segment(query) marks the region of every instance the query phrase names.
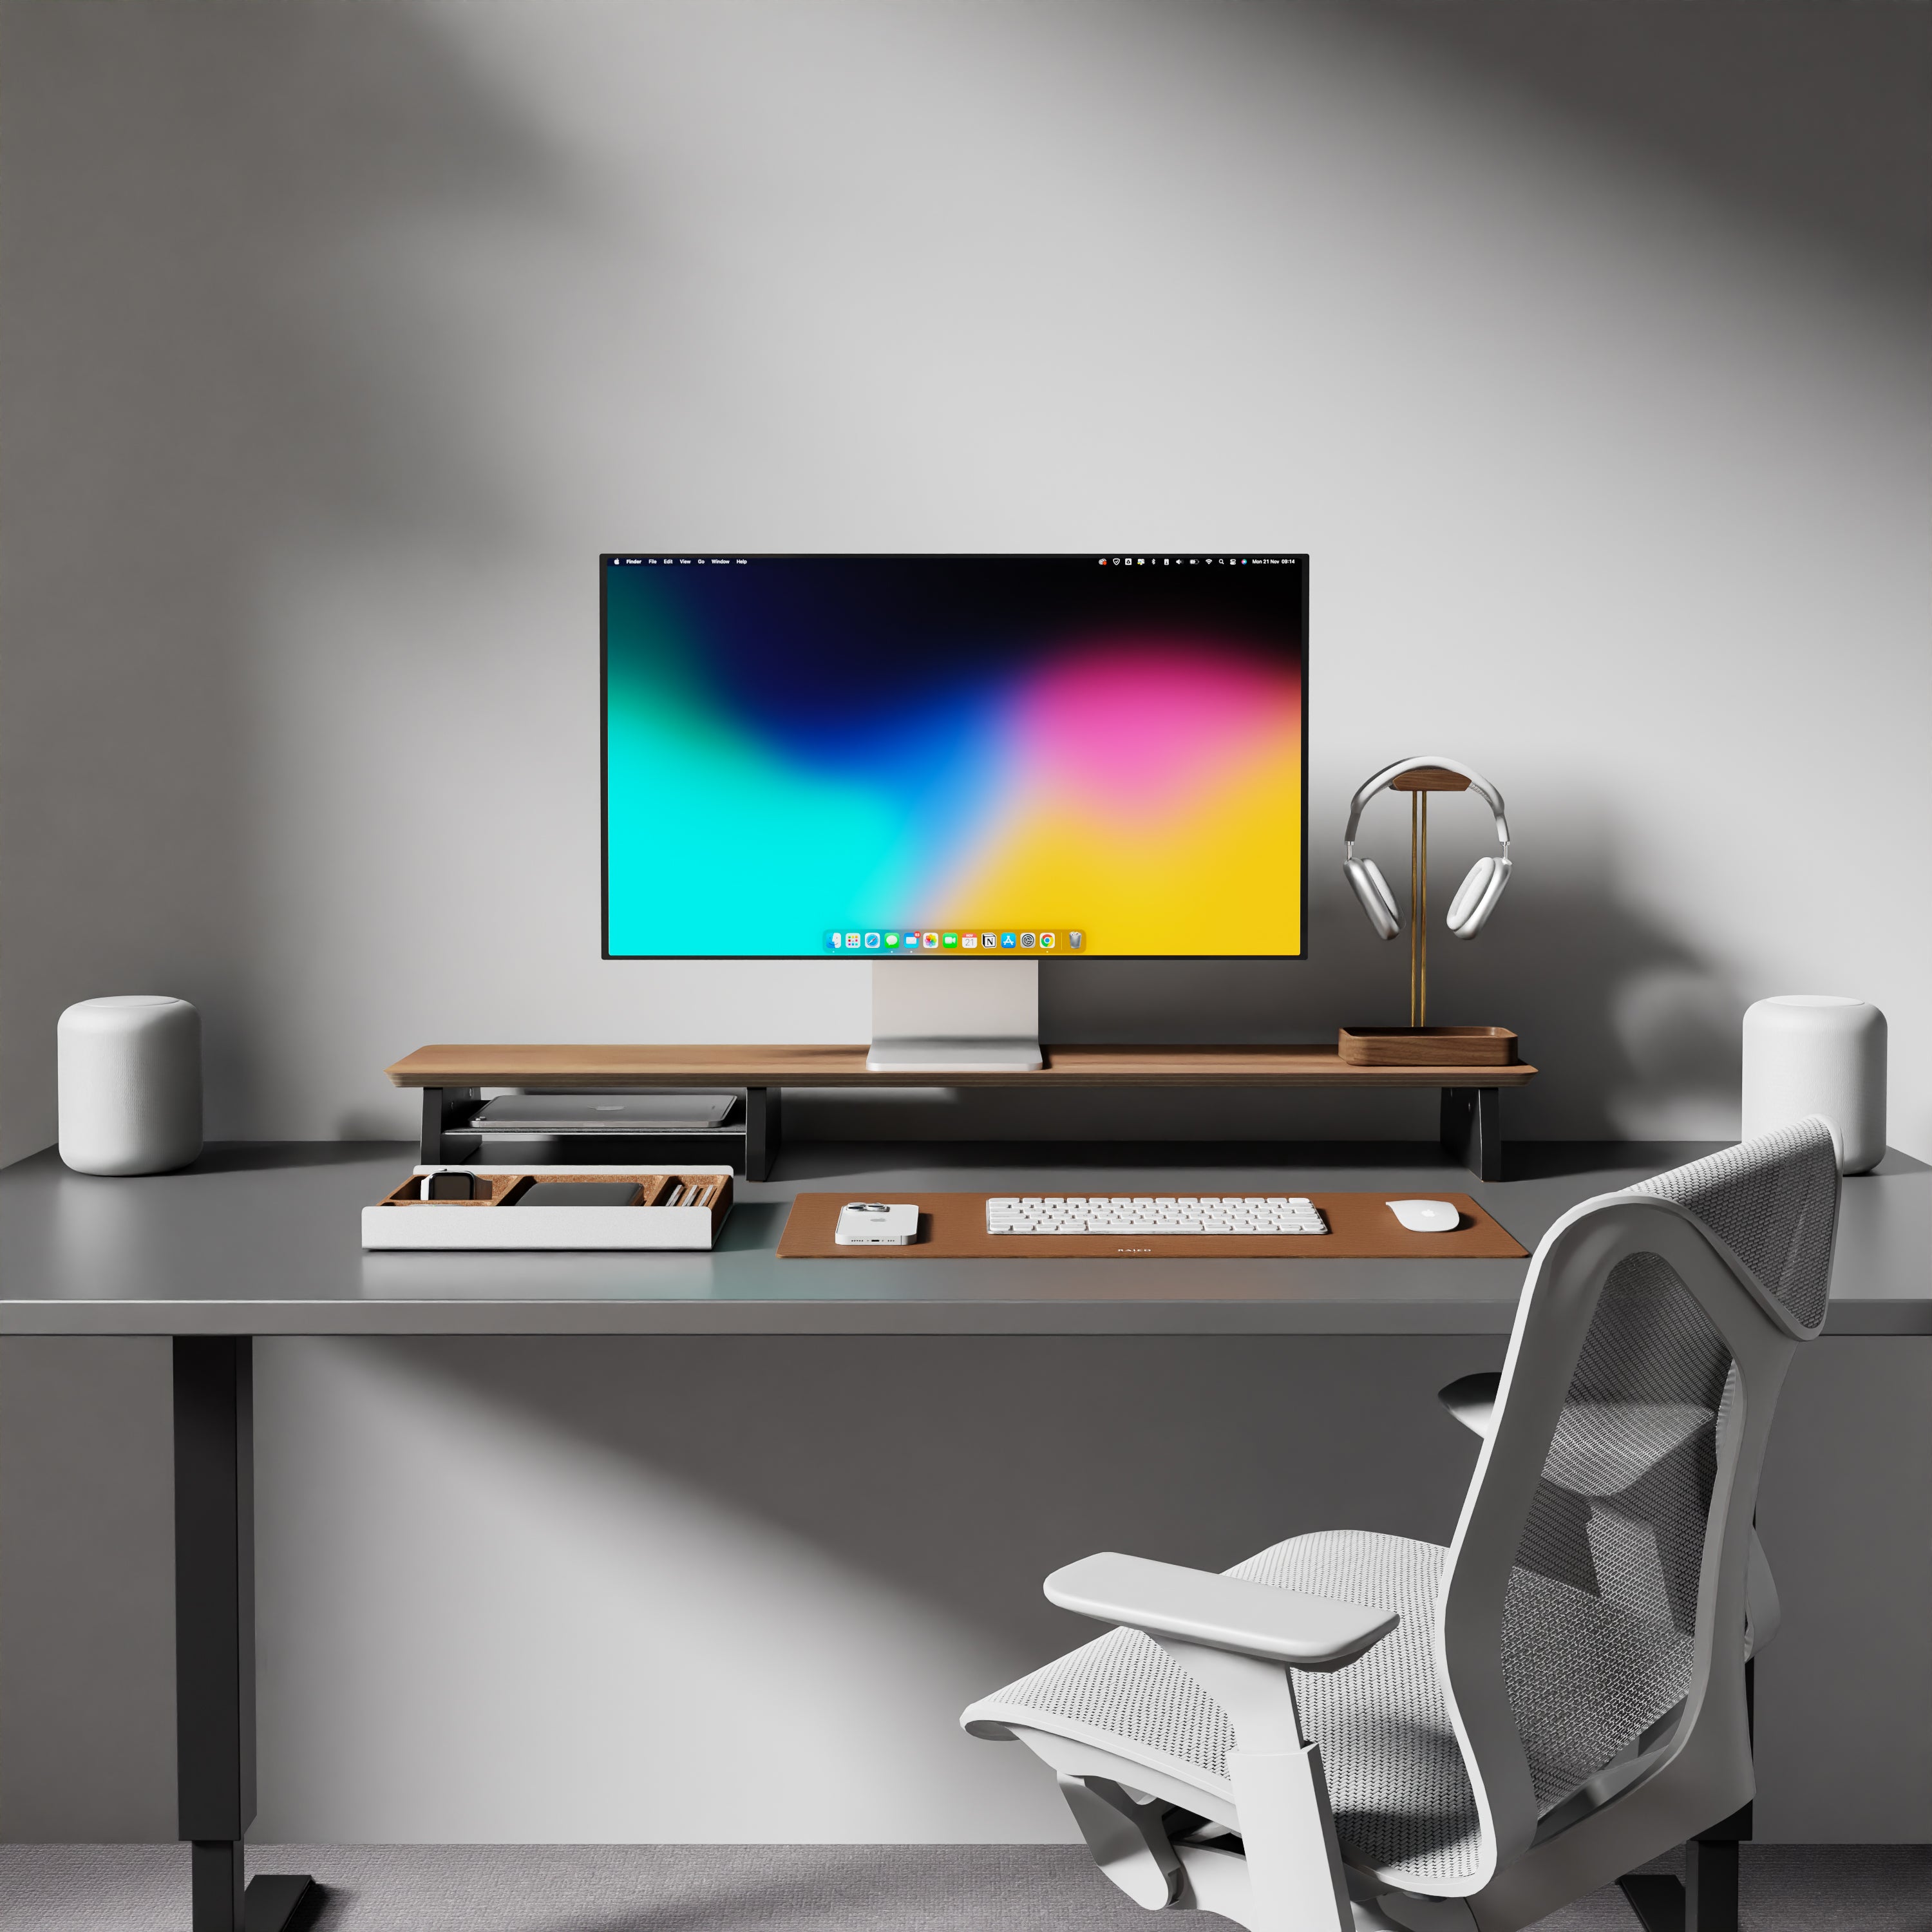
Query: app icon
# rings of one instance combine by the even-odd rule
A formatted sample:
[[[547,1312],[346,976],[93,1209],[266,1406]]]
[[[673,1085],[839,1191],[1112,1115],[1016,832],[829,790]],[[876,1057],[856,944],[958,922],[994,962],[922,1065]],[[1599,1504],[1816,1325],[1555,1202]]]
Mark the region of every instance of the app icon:
[[[1002,932],[1000,939],[1000,945],[1003,950],[1012,950],[1016,946],[1017,940],[1016,934],[1011,932]]]
[[[922,945],[924,950],[939,950],[940,936],[935,932],[928,931],[922,934]]]
[[[1057,944],[1056,934],[1050,931],[1040,933],[1039,942],[1041,950],[1053,950]]]
[[[979,944],[979,934],[971,932],[967,932],[960,935],[959,943],[962,950],[977,950]]]
[[[868,932],[863,936],[863,944],[865,950],[879,950],[881,944],[881,936],[878,932]]]
[[[1084,932],[1080,931],[1070,931],[1068,936],[1069,947],[1076,952],[1082,950],[1084,941]]]
[[[959,935],[956,932],[949,932],[944,934],[942,938],[942,946],[946,950],[957,950],[959,945]]]
[[[916,932],[908,932],[904,934],[903,945],[905,950],[916,950],[920,949],[921,943],[921,934]]]
[[[884,934],[884,945],[886,950],[896,950],[900,946],[900,934],[896,932],[889,932]]]
[[[837,932],[827,932],[825,935],[825,944],[830,950],[838,950],[842,948],[843,934]]]
[[[988,932],[980,934],[980,943],[984,950],[996,950],[999,944],[999,938],[997,934]]]
[[[1018,944],[1021,950],[1031,950],[1035,947],[1036,942],[1036,934],[1031,932],[1022,932],[1018,936]]]
[[[862,934],[856,932],[848,932],[844,935],[844,943],[845,950],[862,950]]]

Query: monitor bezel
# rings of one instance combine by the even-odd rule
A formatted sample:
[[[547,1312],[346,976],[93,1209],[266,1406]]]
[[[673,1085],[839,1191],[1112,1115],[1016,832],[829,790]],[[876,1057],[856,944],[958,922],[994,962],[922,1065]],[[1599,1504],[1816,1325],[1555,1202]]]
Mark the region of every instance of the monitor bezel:
[[[1299,950],[1295,952],[1030,954],[1026,957],[1039,963],[1079,964],[1101,961],[1143,962],[1297,962],[1309,958],[1309,741],[1310,655],[1308,620],[1310,553],[1215,552],[1202,550],[1176,553],[1193,556],[1268,556],[1269,568],[1290,562],[1297,568],[1301,671],[1300,775]],[[599,754],[598,828],[601,958],[610,963],[653,963],[684,961],[847,963],[854,957],[850,953],[818,952],[786,953],[613,953],[609,948],[608,669],[608,566],[638,551],[598,554]],[[1024,558],[1068,561],[1099,560],[1095,552],[713,552],[682,547],[692,556],[726,554],[758,560],[817,560],[968,562]],[[916,952],[857,955],[863,964],[913,959],[986,963],[979,954]],[[1106,553],[1110,561],[1124,562],[1152,552]]]

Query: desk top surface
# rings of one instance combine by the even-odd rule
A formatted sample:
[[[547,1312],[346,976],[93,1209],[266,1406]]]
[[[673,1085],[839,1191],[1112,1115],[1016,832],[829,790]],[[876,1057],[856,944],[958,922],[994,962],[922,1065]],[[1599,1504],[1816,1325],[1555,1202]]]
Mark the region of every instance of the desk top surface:
[[[1710,1144],[1513,1143],[1510,1180],[1478,1184],[1427,1148],[1380,1142],[1250,1150],[1121,1146],[988,1148],[968,1144],[799,1144],[784,1150],[779,1179],[738,1185],[738,1203],[710,1254],[364,1254],[358,1214],[410,1171],[416,1153],[406,1142],[234,1142],[212,1148],[184,1173],[112,1180],[69,1172],[51,1149],[0,1171],[0,1335],[619,1335],[622,1333],[770,1333],[772,1335],[1067,1335],[1070,1333],[1508,1333],[1525,1262],[1366,1260],[784,1260],[774,1252],[795,1192],[849,1187],[854,1196],[968,1186],[991,1192],[1160,1194],[1466,1187],[1527,1247],[1570,1206],[1710,1150]],[[1846,1182],[1832,1297],[1832,1331],[1885,1336],[1932,1332],[1932,1168],[1890,1153],[1876,1173]]]
[[[779,1260],[774,1252],[792,1196],[800,1190],[958,1189],[1037,1192],[1467,1190],[1527,1246],[1576,1202],[1711,1150],[1708,1144],[1514,1143],[1508,1150],[1512,1180],[1482,1184],[1424,1146],[1389,1143],[1249,1148],[802,1143],[786,1148],[777,1180],[744,1184],[716,1250],[697,1253],[369,1253],[359,1246],[359,1212],[410,1170],[416,1150],[406,1142],[218,1144],[182,1174],[128,1180],[76,1175],[50,1149],[0,1172],[0,1334],[1507,1334],[1524,1276],[1525,1262],[1320,1259]],[[1932,1334],[1932,1168],[1893,1152],[1876,1174],[1845,1183],[1830,1328],[1836,1334]]]

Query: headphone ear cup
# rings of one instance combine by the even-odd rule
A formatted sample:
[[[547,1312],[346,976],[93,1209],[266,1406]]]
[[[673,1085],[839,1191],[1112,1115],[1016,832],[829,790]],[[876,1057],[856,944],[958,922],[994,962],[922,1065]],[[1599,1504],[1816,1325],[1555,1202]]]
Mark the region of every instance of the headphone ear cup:
[[[1457,890],[1447,914],[1446,924],[1452,935],[1465,940],[1473,939],[1484,928],[1498,901],[1510,871],[1510,862],[1506,858],[1486,856],[1477,861]]]
[[[1375,860],[1345,860],[1345,874],[1377,935],[1385,940],[1394,938],[1400,928],[1400,921],[1394,897]]]

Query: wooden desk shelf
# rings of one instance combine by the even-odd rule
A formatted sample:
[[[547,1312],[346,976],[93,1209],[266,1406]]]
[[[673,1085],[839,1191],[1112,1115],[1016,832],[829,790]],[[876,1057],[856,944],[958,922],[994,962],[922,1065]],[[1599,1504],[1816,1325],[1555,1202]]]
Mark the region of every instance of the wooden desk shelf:
[[[1440,1130],[1444,1148],[1483,1180],[1501,1178],[1500,1090],[1528,1084],[1538,1070],[1527,1064],[1462,1067],[1358,1066],[1343,1064],[1334,1045],[1231,1047],[1069,1046],[1044,1048],[1045,1066],[1038,1070],[943,1074],[870,1072],[864,1045],[640,1046],[437,1045],[421,1048],[385,1070],[394,1085],[423,1091],[422,1160],[426,1162],[472,1162],[464,1130],[484,1087],[563,1091],[724,1087],[745,1090],[745,1170],[748,1180],[768,1179],[782,1136],[780,1097],[783,1088],[1381,1088],[1438,1090],[1442,1095]]]

